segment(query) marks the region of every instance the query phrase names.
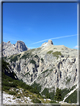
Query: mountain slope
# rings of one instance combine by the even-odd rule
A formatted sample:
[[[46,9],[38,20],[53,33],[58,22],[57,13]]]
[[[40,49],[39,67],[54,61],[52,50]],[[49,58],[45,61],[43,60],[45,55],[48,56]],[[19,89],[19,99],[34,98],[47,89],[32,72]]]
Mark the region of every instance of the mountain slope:
[[[49,93],[54,91],[55,93],[56,89],[56,88],[60,88],[62,90],[66,89],[70,89],[74,86],[77,85],[77,81],[78,77],[77,73],[78,67],[77,69],[78,63],[77,51],[76,49],[72,49],[68,48],[63,45],[53,45],[52,41],[49,40],[47,43],[41,44],[43,45],[39,48],[29,50],[22,52],[18,54],[12,55],[8,57],[4,57],[7,62],[9,62],[9,63],[12,68],[14,72],[17,76],[19,80],[24,80],[22,81],[29,85],[34,86],[34,85],[38,88],[40,93],[42,93],[46,87],[48,89]]]

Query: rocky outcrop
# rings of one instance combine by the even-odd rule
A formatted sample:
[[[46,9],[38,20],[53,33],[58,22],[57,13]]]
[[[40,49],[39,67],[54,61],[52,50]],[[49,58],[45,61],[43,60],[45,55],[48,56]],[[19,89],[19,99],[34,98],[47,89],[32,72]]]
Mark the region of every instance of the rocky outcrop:
[[[53,44],[52,40],[48,40],[48,42],[43,43],[41,47],[45,47],[53,45]]]
[[[23,41],[17,41],[17,43],[16,44],[11,44],[11,42],[9,41],[7,43],[5,42],[2,43],[2,53],[3,53],[3,57],[5,57],[5,56],[9,56],[14,54],[17,54],[21,52],[28,50],[28,49]],[[0,48],[1,48],[1,44],[0,44]],[[1,51],[0,52],[1,53]],[[0,49],[1,50],[1,49]]]
[[[15,45],[18,50],[22,52],[22,51],[26,51],[28,49],[25,44],[25,43],[21,41],[17,41],[17,43]]]

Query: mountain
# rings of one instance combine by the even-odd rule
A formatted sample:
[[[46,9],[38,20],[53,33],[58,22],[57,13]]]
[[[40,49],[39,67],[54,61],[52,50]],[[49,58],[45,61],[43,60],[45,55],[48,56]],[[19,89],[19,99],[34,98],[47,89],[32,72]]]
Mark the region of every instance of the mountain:
[[[4,56],[9,56],[14,54],[17,54],[21,52],[28,50],[27,46],[25,44],[23,41],[17,41],[16,44],[11,44],[11,42],[9,41],[7,43],[5,42],[2,43],[3,58]],[[0,48],[1,48],[1,44],[0,44]],[[0,50],[1,50],[1,49]],[[0,52],[1,52],[1,51]]]
[[[27,84],[33,87],[37,87],[38,91],[43,95],[45,95],[44,91],[45,93],[46,91],[49,93],[50,93],[54,91],[55,92],[57,87],[58,88],[61,89],[62,95],[63,100],[65,96],[71,90],[76,88],[77,84],[78,74],[77,76],[78,65],[78,61],[77,50],[75,49],[71,49],[62,45],[53,45],[53,43],[50,39],[49,41],[41,45],[41,47],[35,49],[31,49],[26,51],[21,52],[17,54],[12,55],[8,57],[4,57],[4,58],[10,65],[14,73],[15,73],[19,80],[21,80]],[[17,46],[18,49],[21,46]]]

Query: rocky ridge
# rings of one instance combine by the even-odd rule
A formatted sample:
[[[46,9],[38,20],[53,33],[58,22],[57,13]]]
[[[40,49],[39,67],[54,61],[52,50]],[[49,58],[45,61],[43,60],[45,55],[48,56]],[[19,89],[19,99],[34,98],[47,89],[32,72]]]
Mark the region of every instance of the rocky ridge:
[[[24,42],[22,41],[17,41],[16,44],[11,44],[11,42],[9,40],[7,43],[5,42],[2,43],[2,47],[3,57],[8,56],[15,54],[17,54],[24,51],[28,50],[28,49]],[[0,45],[0,51],[1,49],[1,43]],[[1,50],[0,52],[1,54]]]
[[[22,80],[21,79],[27,84],[32,85],[34,84],[34,82],[40,85],[41,87],[40,93],[41,92],[46,88],[48,88],[50,92],[54,90],[56,90],[57,87],[61,89],[65,89],[65,88],[69,89],[73,87],[75,85],[77,85],[77,81],[78,77],[77,73],[78,67],[78,62],[77,51],[76,49],[72,49],[68,48],[63,45],[53,45],[52,41],[49,40],[48,43],[44,43],[40,48],[33,49],[17,54],[11,56],[6,58],[6,59],[10,64],[13,70],[16,74],[18,78],[18,79]]]

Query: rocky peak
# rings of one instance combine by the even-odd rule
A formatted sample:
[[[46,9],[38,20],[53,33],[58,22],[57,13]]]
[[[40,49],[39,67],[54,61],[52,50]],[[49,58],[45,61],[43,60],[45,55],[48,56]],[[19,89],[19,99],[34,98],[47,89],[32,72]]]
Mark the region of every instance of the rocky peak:
[[[28,50],[28,49],[24,42],[22,41],[17,41],[16,44],[11,44],[11,42],[9,40],[6,44],[6,42],[2,42],[2,44],[1,43],[0,46],[1,49],[1,45],[3,45],[3,51],[2,49],[3,53],[3,56],[9,56],[15,54],[17,54],[24,51]],[[1,50],[0,52],[1,54]]]
[[[48,40],[48,44],[53,45],[53,44],[52,40]]]
[[[22,51],[26,51],[28,49],[23,41],[17,41],[17,43],[15,45],[18,50]]]
[[[10,41],[7,42],[10,43]]]
[[[53,45],[53,44],[52,40],[48,40],[48,42],[43,43],[41,47],[44,47],[48,46]]]

